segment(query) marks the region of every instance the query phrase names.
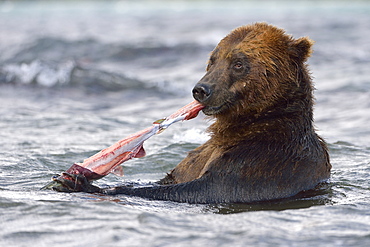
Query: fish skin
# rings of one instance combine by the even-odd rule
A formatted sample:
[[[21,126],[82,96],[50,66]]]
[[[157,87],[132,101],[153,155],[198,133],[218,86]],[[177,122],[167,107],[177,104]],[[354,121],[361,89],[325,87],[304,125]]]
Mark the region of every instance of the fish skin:
[[[78,189],[90,184],[91,181],[99,179],[111,173],[121,176],[123,175],[123,168],[119,165],[130,159],[144,157],[145,155],[145,151],[143,147],[143,143],[152,136],[160,133],[174,123],[180,121],[189,120],[196,117],[200,111],[205,107],[195,100],[165,118],[153,122],[152,126],[129,136],[121,140],[109,147],[84,160],[83,163],[74,163],[68,170],[58,177],[51,178],[56,185],[45,186],[45,187],[60,191],[79,191],[75,188],[72,188],[71,184],[75,183],[74,186],[79,185]]]
[[[79,165],[96,173],[104,176],[106,175],[117,166],[126,161],[132,158],[139,157],[137,158],[145,156],[145,151],[140,151],[144,148],[142,146],[144,141],[156,134],[157,130],[160,126],[152,126],[127,137],[119,141],[111,146],[84,160],[84,162],[79,164]]]

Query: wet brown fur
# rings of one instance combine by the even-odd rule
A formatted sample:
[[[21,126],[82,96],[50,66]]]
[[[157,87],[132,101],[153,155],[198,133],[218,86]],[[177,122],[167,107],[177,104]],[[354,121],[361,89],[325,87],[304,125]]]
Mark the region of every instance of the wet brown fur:
[[[313,125],[313,85],[305,62],[311,53],[312,40],[305,38],[294,39],[282,30],[265,23],[257,23],[235,29],[220,42],[211,54],[206,73],[194,89],[194,96],[206,107],[202,110],[205,114],[215,118],[215,122],[208,128],[211,138],[204,144],[189,153],[187,157],[170,172],[157,186],[140,188],[120,187],[107,190],[106,193],[115,194],[119,193],[155,199],[194,203],[251,202],[277,199],[292,196],[302,191],[311,189],[329,178],[331,166],[325,142],[316,134]],[[201,86],[209,89],[209,95],[200,93]]]
[[[260,199],[272,199],[289,196],[297,193],[301,190],[312,188],[330,176],[330,166],[326,145],[314,132],[312,111],[313,103],[313,86],[305,63],[311,52],[312,41],[307,38],[294,39],[282,30],[265,23],[259,23],[240,27],[234,30],[220,42],[211,55],[206,74],[199,83],[206,84],[212,88],[212,96],[203,103],[206,107],[204,113],[215,118],[215,123],[210,126],[211,139],[201,146],[190,152],[188,156],[165,178],[161,180],[161,184],[176,184],[189,182],[201,178],[208,172],[214,172],[218,176],[227,176],[231,173],[235,173],[228,179],[237,179],[234,190],[239,186],[251,185],[255,187],[275,184],[277,188],[266,188],[271,195],[264,196]],[[243,56],[244,74],[232,76],[232,64],[239,55]],[[274,180],[274,183],[264,182],[266,180]],[[211,109],[224,106],[220,109]],[[292,186],[297,187],[296,191]],[[259,150],[250,150],[254,148]]]

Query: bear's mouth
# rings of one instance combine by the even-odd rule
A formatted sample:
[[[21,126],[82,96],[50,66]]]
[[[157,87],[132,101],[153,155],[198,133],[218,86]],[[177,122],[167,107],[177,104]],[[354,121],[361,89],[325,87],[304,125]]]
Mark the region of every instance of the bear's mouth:
[[[233,97],[229,97],[229,99],[222,102],[220,102],[220,104],[215,106],[209,105],[203,103],[204,107],[205,106],[202,110],[202,112],[206,115],[210,116],[213,115],[218,115],[223,114],[231,110],[232,110],[233,107],[238,104],[238,102],[240,99],[241,98],[237,96],[239,95],[233,95]]]
[[[216,115],[221,113],[227,108],[227,104],[225,103],[219,106],[205,106],[205,108],[203,108],[202,112],[206,115]]]

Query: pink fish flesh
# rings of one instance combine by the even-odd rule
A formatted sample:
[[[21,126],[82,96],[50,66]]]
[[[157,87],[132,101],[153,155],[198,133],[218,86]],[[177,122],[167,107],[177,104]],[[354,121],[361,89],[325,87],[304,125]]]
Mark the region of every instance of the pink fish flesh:
[[[110,173],[122,176],[123,174],[123,170],[120,164],[132,158],[138,158],[146,156],[143,147],[143,143],[152,136],[161,132],[175,122],[187,120],[191,119],[197,116],[200,110],[201,110],[205,107],[195,100],[194,101],[176,111],[176,112],[166,118],[155,121],[152,126],[129,136],[121,140],[109,147],[84,160],[83,163],[75,163],[64,173],[59,178],[53,178],[54,181],[59,181],[64,179],[71,180],[74,176],[70,175],[82,175],[89,181],[100,179]]]

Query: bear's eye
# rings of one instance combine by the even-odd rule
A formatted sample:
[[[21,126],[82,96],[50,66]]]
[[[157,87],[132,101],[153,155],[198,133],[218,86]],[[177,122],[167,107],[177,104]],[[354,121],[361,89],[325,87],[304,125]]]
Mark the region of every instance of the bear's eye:
[[[240,61],[238,61],[234,63],[233,68],[237,70],[241,70],[243,67],[243,63]]]

